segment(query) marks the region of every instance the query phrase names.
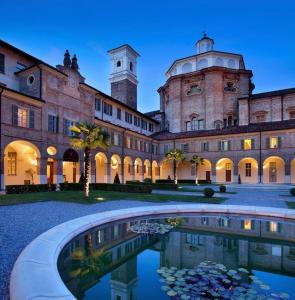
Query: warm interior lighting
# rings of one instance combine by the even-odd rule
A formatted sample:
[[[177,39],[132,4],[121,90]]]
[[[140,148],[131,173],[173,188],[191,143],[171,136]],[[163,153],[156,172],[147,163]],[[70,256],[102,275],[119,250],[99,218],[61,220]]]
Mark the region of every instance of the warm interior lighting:
[[[251,150],[252,146],[252,140],[250,139],[245,139],[244,142],[244,150]]]
[[[51,146],[47,148],[47,153],[50,155],[55,155],[57,152],[56,148],[52,146]]]
[[[244,229],[247,230],[251,230],[252,221],[249,219],[245,219],[244,222]]]
[[[274,137],[270,138],[270,148],[278,148],[278,138],[277,137]]]
[[[111,161],[111,168],[113,169],[117,169],[118,167],[118,160],[116,158],[112,158]]]
[[[273,221],[271,221],[270,224],[270,231],[273,232],[277,232],[278,230],[278,223]]]

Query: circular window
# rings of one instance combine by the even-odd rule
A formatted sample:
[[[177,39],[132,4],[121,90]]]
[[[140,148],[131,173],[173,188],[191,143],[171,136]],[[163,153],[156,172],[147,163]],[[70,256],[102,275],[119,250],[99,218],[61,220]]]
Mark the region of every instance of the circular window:
[[[33,84],[35,80],[35,76],[32,74],[33,75],[29,75],[29,77],[27,79],[27,83],[28,85],[32,85]]]
[[[47,153],[50,155],[55,155],[57,153],[57,149],[55,147],[51,146],[47,148]]]

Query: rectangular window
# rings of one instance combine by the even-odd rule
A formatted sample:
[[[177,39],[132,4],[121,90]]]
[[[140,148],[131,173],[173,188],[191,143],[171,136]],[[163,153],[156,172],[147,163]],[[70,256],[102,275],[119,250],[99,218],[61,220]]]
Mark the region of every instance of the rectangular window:
[[[191,131],[191,123],[192,122],[188,121],[186,123],[186,131]]]
[[[21,127],[27,127],[28,117],[28,111],[26,109],[18,108],[18,109],[17,113],[18,117],[17,125]]]
[[[181,145],[181,149],[184,153],[188,153],[189,149],[189,144],[185,143],[187,144],[183,144]]]
[[[246,150],[251,150],[252,148],[252,140],[250,139],[245,139],[244,142],[243,149]]]
[[[229,218],[225,217],[220,218],[218,219],[218,223],[219,227],[230,227],[230,222]]]
[[[16,175],[17,153],[15,152],[8,152],[8,156],[7,160],[8,164],[8,175]]]
[[[229,141],[221,141],[221,149],[222,151],[226,151],[230,150],[229,143]]]
[[[269,143],[269,148],[273,149],[278,148],[279,144],[278,139],[278,137],[271,137]]]
[[[73,136],[74,134],[71,130],[70,132],[70,127],[74,126],[76,123],[76,122],[66,119],[64,119],[64,124],[63,133],[68,136]]]
[[[130,124],[132,124],[132,114],[131,114],[127,112],[125,112],[125,121]]]
[[[112,105],[105,102],[104,103],[103,107],[104,113],[104,114],[112,116]]]
[[[252,167],[251,163],[246,163],[245,166],[245,176],[247,177],[251,177],[252,171]]]
[[[121,109],[119,108],[117,108],[117,119],[120,119],[121,121]]]
[[[143,121],[142,119],[141,124],[142,129],[147,130],[147,123],[144,119]]]
[[[195,119],[194,117],[191,121],[191,130],[194,131],[198,129],[197,125],[198,127],[198,125],[196,117]]]
[[[201,151],[204,152],[208,152],[209,150],[209,143],[207,142],[203,142],[201,145]]]
[[[53,115],[50,115],[49,113],[48,118],[48,131],[50,132],[57,133],[58,131],[58,117]]]
[[[17,62],[16,68],[16,72],[23,70],[26,68],[27,68],[27,66],[19,62]]]
[[[169,151],[169,145],[164,145],[164,154],[168,153]]]
[[[209,225],[209,217],[201,217],[201,224],[204,225]]]
[[[97,99],[96,97],[95,102],[95,111],[100,111],[101,109],[101,99]]]
[[[34,110],[30,110],[22,108],[17,107],[19,106],[13,105],[12,106],[12,124],[18,126],[26,128],[34,128],[35,122],[35,115]]]
[[[154,131],[154,125],[151,123],[149,123],[149,131],[152,132]]]
[[[0,73],[5,73],[5,58],[4,54],[0,53]]]
[[[134,124],[136,127],[140,127],[140,118],[135,116],[134,117]]]
[[[204,128],[204,120],[198,120],[198,130],[203,130]]]
[[[243,223],[244,223],[243,229],[246,230],[252,230],[252,220],[250,219],[245,219]]]

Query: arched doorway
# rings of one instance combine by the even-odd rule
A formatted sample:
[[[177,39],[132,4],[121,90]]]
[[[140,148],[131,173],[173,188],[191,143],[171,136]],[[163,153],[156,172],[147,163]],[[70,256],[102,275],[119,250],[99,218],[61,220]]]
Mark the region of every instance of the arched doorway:
[[[116,174],[118,174],[120,181],[121,182],[122,182],[121,171],[121,159],[119,155],[115,154],[113,154],[111,158],[111,166],[110,183],[113,183],[115,178]]]
[[[177,179],[194,179],[194,177],[192,175],[192,166],[190,162],[188,161],[184,161],[180,163],[179,164],[177,167]]]
[[[104,153],[100,152],[95,155],[95,162],[96,168],[95,173],[96,171],[95,177],[96,175],[95,179],[97,183],[107,183],[107,165],[108,161],[106,156]]]
[[[197,172],[198,180],[205,180],[209,182],[211,181],[211,175],[212,169],[211,171],[212,166],[210,161],[208,159],[204,159],[202,164],[197,167]]]
[[[133,179],[134,171],[131,157],[130,156],[126,156],[124,159],[124,176],[125,182],[128,181],[134,180]]]
[[[241,179],[241,183],[246,183],[253,184],[258,183],[258,163],[256,159],[249,157],[248,157],[240,160],[238,164],[238,175],[239,173]]]
[[[163,160],[160,164],[160,178],[162,179],[166,179],[170,178],[173,179],[173,163],[171,161],[167,161]]]
[[[64,182],[73,183],[79,182],[80,174],[79,170],[80,170],[79,160],[79,156],[77,152],[73,149],[69,148],[64,152],[63,157],[63,180]]]
[[[263,183],[285,183],[285,163],[283,159],[277,156],[272,156],[264,160],[263,167]]]
[[[139,158],[137,158],[136,157],[134,166],[135,170],[135,180],[143,181],[141,180],[143,180],[142,171],[142,160]]]
[[[144,162],[144,178],[150,178],[151,180],[151,166],[150,161],[146,159]]]
[[[218,161],[216,165],[216,182],[221,183],[229,183],[233,182],[234,174],[234,164],[232,160],[228,158],[223,158],[219,160]]]
[[[152,181],[154,182],[158,179],[159,179],[160,172],[159,167],[157,161],[154,160],[152,163]]]
[[[17,140],[10,143],[5,147],[4,154],[4,185],[12,185],[35,184],[40,184],[40,160],[41,156],[38,147],[31,143],[26,141],[21,140]]]

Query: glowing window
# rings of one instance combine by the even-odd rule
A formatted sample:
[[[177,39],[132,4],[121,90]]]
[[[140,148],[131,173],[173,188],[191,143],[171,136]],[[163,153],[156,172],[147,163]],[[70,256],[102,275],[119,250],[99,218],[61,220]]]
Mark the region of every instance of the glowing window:
[[[252,220],[248,219],[245,219],[244,222],[244,230],[251,230],[252,228]]]
[[[16,175],[16,173],[17,153],[15,152],[8,152],[8,175]]]
[[[270,148],[275,149],[273,148],[278,148],[278,137],[271,137],[270,140]]]
[[[278,223],[273,221],[272,220],[269,224],[270,233],[271,232],[278,232]]]
[[[252,146],[252,140],[250,139],[245,139],[244,142],[244,150],[251,150]]]
[[[56,148],[52,146],[51,146],[47,148],[47,153],[50,155],[55,155],[57,152]]]
[[[252,166],[251,163],[246,163],[245,166],[245,176],[247,177],[251,177],[252,170]]]
[[[28,118],[27,120],[28,113],[29,112],[25,109],[18,108],[18,126],[24,127],[28,127],[27,124]]]

